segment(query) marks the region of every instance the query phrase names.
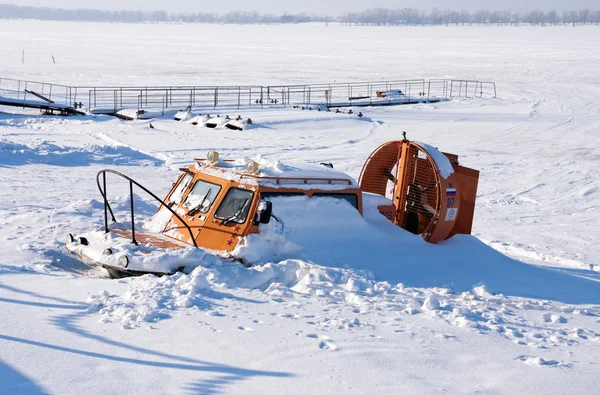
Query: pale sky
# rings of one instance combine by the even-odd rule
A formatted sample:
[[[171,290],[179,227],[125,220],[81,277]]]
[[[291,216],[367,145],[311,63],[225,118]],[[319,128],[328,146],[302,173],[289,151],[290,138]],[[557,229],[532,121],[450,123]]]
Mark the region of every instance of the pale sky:
[[[42,7],[63,8],[86,8],[116,10],[126,9],[131,10],[152,10],[159,9],[174,12],[198,12],[202,11],[223,13],[233,10],[248,10],[278,14],[286,12],[294,13],[301,12],[313,12],[319,14],[340,15],[350,11],[361,11],[368,8],[379,7],[394,9],[408,7],[426,10],[436,7],[441,9],[466,10],[473,11],[478,9],[501,10],[506,10],[522,12],[534,9],[544,9],[569,10],[587,8],[595,10],[600,8],[600,0],[449,0],[337,0],[299,0],[295,1],[273,0],[221,0],[217,1],[171,0],[66,0],[0,0],[0,3]]]

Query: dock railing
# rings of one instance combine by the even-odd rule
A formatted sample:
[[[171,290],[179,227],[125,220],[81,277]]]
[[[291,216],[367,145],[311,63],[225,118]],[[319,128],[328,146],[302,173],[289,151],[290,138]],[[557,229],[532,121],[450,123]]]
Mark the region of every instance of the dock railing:
[[[442,100],[457,97],[483,97],[496,98],[496,83],[474,80],[442,79],[416,79],[388,81],[318,84],[306,84],[265,86],[257,85],[235,86],[163,86],[131,87],[78,87],[40,82],[0,78],[0,96],[23,101],[41,96],[57,103],[85,109],[93,112],[111,114],[123,109],[152,110],[175,110],[190,107],[199,109],[235,108],[258,107],[317,106],[334,107],[360,105],[381,105],[398,103],[401,96],[401,103],[411,103]]]
[[[0,97],[2,97],[25,103],[29,100],[44,100],[40,96],[54,103],[67,106],[72,106],[77,100],[77,96],[78,88],[64,85],[34,81],[30,81],[4,78],[0,78]]]

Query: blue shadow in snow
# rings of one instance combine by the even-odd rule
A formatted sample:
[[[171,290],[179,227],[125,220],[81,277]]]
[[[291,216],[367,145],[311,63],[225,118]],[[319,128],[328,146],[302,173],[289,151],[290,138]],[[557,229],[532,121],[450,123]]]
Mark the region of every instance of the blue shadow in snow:
[[[40,273],[32,269],[25,266],[17,266],[2,264],[0,264],[0,275],[7,274],[12,274],[10,275],[19,274],[49,274],[47,273]]]
[[[43,391],[41,387],[31,379],[27,377],[12,367],[0,360],[0,394],[37,395],[46,395],[48,392]]]
[[[69,306],[75,309],[84,309],[88,308],[88,305],[83,303],[73,302],[63,298],[54,297],[41,294],[36,292],[24,290],[15,287],[0,283],[0,289],[4,289],[11,292],[29,296],[55,302],[61,303],[65,306]],[[37,303],[36,301],[31,303]],[[24,301],[18,301],[21,302],[26,302]],[[38,274],[37,272],[34,274]]]
[[[152,361],[141,358],[137,358],[118,356],[107,353],[89,351],[0,334],[0,340],[63,352],[70,354],[122,363],[167,369],[215,373],[222,375],[218,385],[210,380],[201,380],[195,388],[201,388],[210,389],[209,393],[214,394],[227,384],[231,384],[245,380],[252,377],[267,377],[284,378],[293,377],[293,373],[247,369],[219,363],[214,363],[140,347],[110,339],[90,332],[84,329],[77,322],[92,313],[88,305],[81,303],[76,303],[60,298],[45,295],[35,292],[22,290],[15,287],[0,284],[0,287],[8,291],[50,301],[59,302],[64,304],[26,301],[4,298],[0,298],[0,302],[18,303],[27,306],[78,310],[73,313],[52,317],[49,322],[59,328],[75,335],[106,345],[148,356],[163,358],[165,361]],[[230,296],[222,292],[212,294],[215,299],[231,298]],[[198,301],[205,303],[211,303],[208,301]]]
[[[61,346],[9,336],[0,334],[0,340],[10,341],[69,353],[118,362],[164,368],[183,370],[218,372],[241,377],[263,376],[278,377],[291,377],[291,373],[262,371],[248,369],[238,368],[232,366],[199,361],[193,364],[167,362],[151,361],[133,358],[122,357],[95,352],[80,350],[73,348]]]
[[[133,358],[123,357],[101,353],[81,350],[73,348],[56,345],[4,335],[0,334],[0,340],[4,340],[63,352],[95,358],[132,364],[172,369],[198,371],[215,372],[223,373],[242,378],[257,376],[282,377],[292,377],[292,373],[278,372],[263,371],[233,367],[233,366],[200,361],[192,364],[167,362],[151,361]]]
[[[87,308],[83,307],[69,304],[67,305],[47,303],[28,301],[0,297],[0,303],[10,303],[31,306],[47,308],[56,309],[77,309],[82,310]]]
[[[163,161],[151,156],[126,146],[101,146],[95,145],[79,147],[64,147],[43,141],[34,146],[30,146],[5,140],[0,140],[0,166],[6,167],[33,164],[42,164],[67,167],[80,166],[87,166],[96,164],[115,165],[120,166],[148,164],[156,166],[162,165]]]
[[[201,380],[196,382],[190,383],[184,386],[184,390],[190,394],[213,395],[224,393],[226,393],[226,386],[230,385],[234,382],[242,380],[243,378],[237,376],[227,375],[223,375],[218,377],[210,379]]]

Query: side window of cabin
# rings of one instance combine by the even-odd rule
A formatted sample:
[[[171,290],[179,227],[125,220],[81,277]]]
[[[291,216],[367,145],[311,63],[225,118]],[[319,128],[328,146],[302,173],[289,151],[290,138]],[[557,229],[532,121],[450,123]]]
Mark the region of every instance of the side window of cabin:
[[[209,211],[214,201],[221,189],[220,185],[207,182],[203,180],[198,180],[188,195],[184,204],[184,207],[190,209],[190,211],[205,213]]]
[[[225,221],[237,223],[241,224],[245,222],[250,208],[254,193],[251,191],[245,189],[235,188],[230,188],[215,214],[215,218]]]
[[[300,192],[261,192],[260,197],[267,200],[270,198],[286,197],[301,196],[306,196],[304,193]]]
[[[168,203],[180,204],[184,194],[193,178],[193,174],[186,173],[180,181],[169,198]]]
[[[311,196],[316,197],[324,197],[344,200],[348,201],[354,208],[358,209],[358,199],[356,194],[346,193],[315,193]]]

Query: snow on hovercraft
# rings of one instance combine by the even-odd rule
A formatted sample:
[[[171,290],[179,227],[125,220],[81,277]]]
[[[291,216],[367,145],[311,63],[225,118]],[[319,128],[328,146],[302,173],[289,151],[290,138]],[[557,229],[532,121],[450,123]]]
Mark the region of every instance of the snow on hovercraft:
[[[387,143],[375,150],[366,161],[360,176],[360,184],[348,175],[335,171],[329,166],[301,165],[295,166],[269,161],[260,157],[255,160],[222,160],[216,151],[210,151],[205,159],[196,159],[194,164],[185,168],[165,198],[161,200],[133,179],[113,170],[103,170],[98,173],[97,183],[104,200],[105,227],[102,231],[88,232],[76,238],[70,235],[65,246],[71,254],[88,265],[105,267],[114,277],[150,273],[159,275],[172,273],[196,266],[202,261],[216,257],[235,258],[231,253],[249,235],[259,233],[259,225],[270,223],[273,207],[272,199],[298,196],[339,199],[351,204],[359,215],[363,215],[363,193],[379,195],[377,210],[392,222],[412,233],[421,235],[427,242],[436,243],[459,233],[470,234],[479,172],[460,166],[456,155],[442,153],[429,145],[404,139]],[[121,224],[113,224],[109,230],[108,218],[117,221],[106,195],[106,174],[117,175],[129,181],[132,200],[134,185],[149,194],[161,204],[157,213],[145,223],[144,233],[135,229],[133,199],[131,205],[131,228],[127,229]]]

